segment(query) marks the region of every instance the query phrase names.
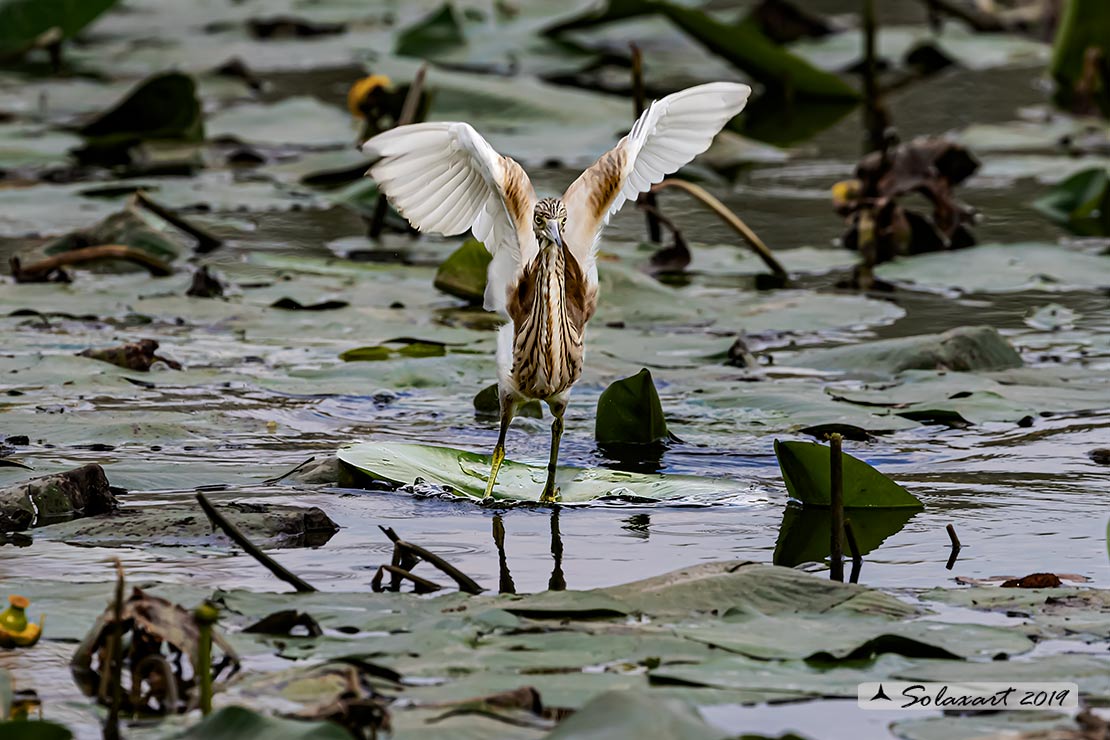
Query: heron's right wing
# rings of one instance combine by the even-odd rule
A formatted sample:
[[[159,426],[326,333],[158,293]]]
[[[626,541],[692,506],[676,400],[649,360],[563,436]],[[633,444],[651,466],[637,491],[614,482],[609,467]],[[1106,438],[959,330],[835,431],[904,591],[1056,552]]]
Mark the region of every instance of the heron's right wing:
[[[466,122],[428,122],[396,127],[373,137],[362,146],[365,153],[379,157],[368,172],[397,210],[419,231],[455,235],[471,230],[493,255],[485,295],[485,308],[504,312],[507,292],[514,278],[534,257],[538,249],[530,221],[537,198],[528,177],[516,162],[500,155]]]

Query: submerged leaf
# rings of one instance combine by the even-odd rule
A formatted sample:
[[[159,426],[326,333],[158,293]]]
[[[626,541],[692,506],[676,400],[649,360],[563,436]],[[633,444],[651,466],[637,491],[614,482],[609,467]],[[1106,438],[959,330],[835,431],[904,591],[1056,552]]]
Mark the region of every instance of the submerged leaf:
[[[774,446],[782,474],[791,498],[807,506],[830,506],[831,486],[829,447],[818,443],[794,441],[781,442],[776,439]],[[901,486],[866,463],[846,453],[842,453],[843,489],[843,501],[846,508],[863,507],[886,508],[922,508],[923,504]]]
[[[193,142],[204,140],[204,128],[201,105],[197,97],[195,83],[190,76],[177,72],[168,72],[152,76],[141,82],[119,102],[84,125],[78,132],[92,148],[103,149],[129,146],[140,141],[157,140],[181,140]]]

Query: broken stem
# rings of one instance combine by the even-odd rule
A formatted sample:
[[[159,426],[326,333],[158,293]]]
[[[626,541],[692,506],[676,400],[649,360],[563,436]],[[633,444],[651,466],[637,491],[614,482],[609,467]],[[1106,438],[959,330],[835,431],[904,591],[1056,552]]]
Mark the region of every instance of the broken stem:
[[[162,277],[172,274],[172,269],[169,264],[139,249],[120,244],[111,244],[88,247],[72,250],[23,266],[18,257],[12,256],[9,261],[12,277],[19,283],[42,282],[52,273],[66,266],[82,264],[103,259],[117,259],[132,262],[146,268],[153,276]]]
[[[134,193],[132,197],[134,205],[143,207],[183,232],[194,238],[197,243],[195,249],[196,253],[207,253],[219,247],[223,244],[222,240],[197,226],[164,206],[150,199],[144,191],[140,190]]]
[[[429,551],[424,548],[401,539],[392,528],[381,526],[379,527],[394,544],[396,548],[411,555],[417,556],[435,567],[454,580],[461,591],[474,595],[478,594],[485,590],[472,579],[453,566],[441,557]]]
[[[255,545],[221,514],[215,508],[202,493],[197,492],[196,497],[198,502],[208,519],[236,544],[265,567],[278,578],[294,587],[296,591],[303,593],[318,591],[314,587],[304,581],[268,556]]]
[[[422,93],[424,81],[427,71],[427,64],[425,63],[417,70],[409,87],[398,118],[394,127],[406,125],[414,122],[419,108],[419,103]],[[388,202],[384,193],[380,193],[370,221],[368,233],[369,238],[376,240],[380,237],[388,210]]]
[[[785,281],[788,277],[787,272],[775,258],[770,250],[754,232],[739,217],[705,189],[693,183],[675,178],[667,178],[652,187],[652,191],[656,192],[669,187],[676,187],[686,192],[711,210],[738,233],[757,254],[774,275]]]
[[[946,526],[946,530],[950,539],[951,545],[950,557],[946,565],[946,569],[951,570],[956,562],[962,546],[952,523],[950,523]]]
[[[104,740],[120,740],[119,718],[122,701],[122,691],[123,653],[122,649],[123,627],[124,574],[120,559],[115,558],[115,565],[117,573],[117,580],[113,604],[113,616],[114,620],[108,664],[106,671],[109,676],[110,685],[109,710],[103,730]]]
[[[830,464],[830,503],[831,515],[830,538],[830,579],[844,582],[842,536],[845,529],[843,497],[842,453],[842,436],[837,433],[829,434]]]
[[[371,585],[373,591],[378,592],[383,591],[382,584],[383,574],[388,571],[396,582],[406,579],[414,583],[414,593],[419,594],[426,594],[441,590],[442,586],[439,584],[414,574],[410,571],[395,565],[381,565],[373,578]],[[398,590],[396,587],[390,590]]]
[[[632,87],[635,119],[639,119],[645,109],[645,93],[643,75],[643,64],[642,53],[637,44],[630,42]],[[657,210],[646,210],[646,219],[649,241],[657,244],[661,242],[662,234]],[[657,209],[656,195],[651,191],[639,194],[637,201],[641,206],[647,206],[653,209]]]

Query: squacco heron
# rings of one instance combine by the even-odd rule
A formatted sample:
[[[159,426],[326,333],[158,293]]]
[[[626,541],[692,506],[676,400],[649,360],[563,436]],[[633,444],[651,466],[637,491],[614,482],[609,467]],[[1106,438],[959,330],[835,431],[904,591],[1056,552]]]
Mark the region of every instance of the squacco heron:
[[[628,134],[577,178],[560,198],[538,199],[527,175],[515,160],[498,154],[469,124],[461,122],[430,122],[400,126],[369,139],[362,149],[377,159],[368,172],[395,207],[417,230],[451,236],[471,230],[492,254],[485,293],[485,309],[500,312],[508,321],[499,331],[497,349],[500,428],[485,495],[493,494],[499,468],[505,457],[505,436],[518,407],[530,399],[546,401],[554,418],[547,478],[540,501],[557,502],[556,468],[569,392],[582,373],[585,325],[594,314],[598,299],[597,250],[602,229],[620,208],[707,149],[720,129],[744,108],[751,89],[744,84],[717,82],[689,88],[656,101],[639,117]]]

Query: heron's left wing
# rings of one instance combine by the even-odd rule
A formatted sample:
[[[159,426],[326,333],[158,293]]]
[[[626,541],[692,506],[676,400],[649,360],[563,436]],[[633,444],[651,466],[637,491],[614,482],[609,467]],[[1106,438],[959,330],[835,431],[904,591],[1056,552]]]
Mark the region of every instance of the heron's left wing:
[[[514,276],[533,259],[538,249],[530,223],[536,199],[532,185],[521,167],[510,158],[499,155],[469,124],[458,122],[427,122],[396,127],[372,138],[363,145],[364,153],[379,157],[368,172],[395,207],[414,227],[424,232],[456,235],[471,230],[493,255],[485,297],[486,309],[505,311],[506,292]]]
[[[750,86],[737,83],[717,82],[697,86],[675,93],[653,103],[638,119],[627,136],[586,170],[567,190],[562,198],[568,213],[564,239],[584,270],[596,280],[595,256],[597,243],[603,228],[626,201],[632,200],[706,150],[722,127],[743,109],[751,92]]]

